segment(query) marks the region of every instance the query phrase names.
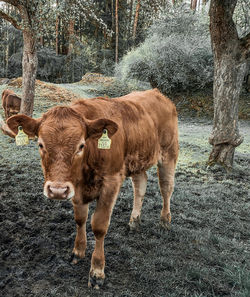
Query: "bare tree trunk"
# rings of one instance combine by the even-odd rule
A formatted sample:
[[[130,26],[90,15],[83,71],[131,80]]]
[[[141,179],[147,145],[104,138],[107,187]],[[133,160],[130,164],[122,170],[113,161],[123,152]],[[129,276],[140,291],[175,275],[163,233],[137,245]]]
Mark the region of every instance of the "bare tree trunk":
[[[138,22],[139,15],[140,5],[140,0],[138,0],[137,3],[135,16],[133,30],[133,34],[132,39],[133,37],[133,43],[135,43],[136,33],[137,26]]]
[[[125,37],[126,35],[126,41],[127,49],[129,49],[130,45],[130,38],[132,30],[131,27],[132,20],[133,6],[133,0],[130,0],[128,6],[128,13],[127,15],[128,19],[127,23]]]
[[[191,4],[190,7],[192,10],[196,10],[197,2],[197,0],[191,0]]]
[[[56,29],[55,27],[56,33],[56,42],[55,40],[56,44],[55,43],[56,50],[56,55],[59,55],[60,51],[59,36],[59,32],[60,18],[59,13],[57,13],[56,20],[56,27],[55,25]],[[58,9],[58,0],[56,2],[56,6]]]
[[[70,55],[72,53],[74,45],[74,31],[75,19],[73,18],[71,18],[69,22],[68,33],[68,40],[69,44],[68,49],[68,53],[66,54]]]
[[[9,56],[9,30],[7,27],[6,34],[6,42],[7,40],[5,55],[5,76],[8,77],[8,72]]]
[[[44,40],[43,36],[40,36],[40,44],[43,48],[44,46]]]
[[[209,158],[209,164],[217,163],[221,164],[227,168],[232,168],[235,148],[242,143],[243,137],[239,134],[238,119],[238,102],[245,71],[246,65],[247,47],[249,50],[249,36],[239,39],[232,17],[237,0],[225,1],[215,0],[211,0],[210,11],[210,30],[214,60],[214,84],[213,88],[214,106],[214,121],[213,130],[211,135],[209,141],[213,148]]]
[[[60,51],[59,38],[59,23],[60,19],[59,21],[59,16],[57,16],[56,21],[56,55],[59,55]]]
[[[132,31],[131,29],[132,25],[131,27],[132,22],[133,8],[133,0],[130,1],[130,6],[129,19],[128,26],[127,35],[127,39],[129,39],[131,35],[131,31]]]
[[[239,97],[246,67],[246,63],[235,61],[231,56],[224,56],[223,58],[214,62],[214,85],[213,89],[214,103],[214,124],[212,133],[208,141],[213,145],[213,149],[210,155],[209,160],[210,164],[215,162],[222,164],[229,168],[232,167],[235,148],[242,143],[243,137],[239,134],[238,121],[238,105]]]
[[[111,0],[111,10],[112,24],[112,30],[114,27],[114,5],[113,0]]]
[[[35,83],[37,68],[38,60],[37,58],[36,39],[35,35],[32,32],[23,30],[23,39],[24,43],[23,54],[22,66],[23,72],[23,78],[22,85],[23,83],[22,96],[22,100],[20,112],[29,116],[32,116],[33,112],[34,99],[35,91]]]
[[[2,1],[4,2],[12,4],[15,8],[19,10],[22,21],[21,23],[15,18],[12,15],[4,13],[0,8],[0,16],[12,24],[16,28],[22,31],[23,35],[23,50],[22,69],[23,73],[22,82],[22,100],[21,105],[20,112],[29,116],[32,116],[33,112],[34,99],[35,91],[35,81],[36,77],[38,60],[37,57],[37,50],[36,46],[37,42],[38,34],[36,26],[33,26],[32,21],[32,10],[29,10],[32,3],[28,1],[15,0],[7,1]]]
[[[60,54],[60,50],[59,37],[59,24],[60,20],[59,16],[57,16],[56,21],[56,55],[59,55]]]
[[[61,54],[63,55],[67,55],[68,53],[68,45],[67,47],[68,34],[66,25],[64,25],[66,24],[62,25],[62,30],[61,34],[62,38],[61,47]]]
[[[116,0],[115,13],[116,30],[116,39],[115,54],[115,63],[118,63],[118,44],[119,36],[119,32],[118,21],[119,23],[118,16],[118,0]]]

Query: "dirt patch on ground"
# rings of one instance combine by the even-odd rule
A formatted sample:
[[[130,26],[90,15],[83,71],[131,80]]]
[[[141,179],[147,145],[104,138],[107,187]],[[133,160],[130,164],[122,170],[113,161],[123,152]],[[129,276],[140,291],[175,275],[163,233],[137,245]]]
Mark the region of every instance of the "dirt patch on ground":
[[[69,91],[64,88],[61,88],[53,84],[48,83],[38,80],[36,80],[35,84],[36,96],[38,100],[41,100],[41,98],[45,98],[51,101],[56,102],[58,103],[63,101],[66,102],[71,102],[71,101],[79,98],[80,97],[74,94],[74,93]],[[22,88],[22,77],[15,79],[8,83],[8,86],[18,88]]]
[[[37,144],[33,140],[28,146],[16,147],[12,139],[0,133],[0,258],[0,286],[1,296],[7,297],[20,296],[63,296],[134,297],[225,296],[250,297],[250,173],[250,127],[249,122],[243,122],[240,129],[245,136],[245,141],[236,151],[234,172],[227,173],[218,167],[207,168],[206,163],[210,149],[207,140],[212,127],[211,122],[191,118],[187,119],[180,116],[180,156],[177,168],[175,189],[172,199],[172,227],[170,231],[161,229],[159,222],[162,201],[158,186],[156,168],[152,168],[148,173],[148,185],[142,212],[142,223],[139,233],[129,233],[128,224],[133,201],[133,193],[130,180],[125,180],[113,213],[110,228],[105,240],[106,268],[106,281],[100,292],[87,288],[88,277],[91,256],[94,246],[94,238],[90,224],[90,218],[94,208],[94,203],[90,208],[90,213],[87,228],[88,247],[85,258],[75,266],[70,265],[71,254],[75,236],[75,224],[71,202],[56,202],[45,199],[42,193],[43,178]],[[35,116],[40,114],[53,105],[50,100],[44,99],[35,103]]]
[[[94,83],[99,84],[112,84],[115,80],[115,78],[113,77],[107,77],[99,73],[86,73],[78,83],[79,84],[90,84]]]

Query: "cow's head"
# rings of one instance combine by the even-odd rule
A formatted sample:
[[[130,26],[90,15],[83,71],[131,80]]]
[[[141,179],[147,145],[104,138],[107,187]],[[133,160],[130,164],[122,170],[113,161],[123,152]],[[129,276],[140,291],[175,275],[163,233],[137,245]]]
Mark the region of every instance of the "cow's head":
[[[95,138],[102,134],[103,129],[107,129],[110,137],[115,134],[118,128],[116,123],[107,119],[88,120],[84,118],[70,107],[56,107],[51,109],[40,118],[34,119],[25,115],[18,115],[10,117],[7,121],[7,125],[14,134],[17,134],[18,126],[22,126],[25,133],[30,137],[38,136],[38,144],[45,181],[44,186],[44,195],[49,198],[62,200],[72,198],[75,194],[76,187],[81,181],[83,164],[86,147],[91,140],[91,138]]]

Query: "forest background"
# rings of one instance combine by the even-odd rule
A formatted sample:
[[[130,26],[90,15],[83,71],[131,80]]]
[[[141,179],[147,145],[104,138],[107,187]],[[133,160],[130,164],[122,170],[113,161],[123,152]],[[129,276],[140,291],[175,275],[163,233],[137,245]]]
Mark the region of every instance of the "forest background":
[[[225,296],[250,297],[250,233],[249,229],[250,189],[249,121],[241,121],[240,129],[231,123],[238,123],[238,90],[241,90],[239,113],[240,119],[249,119],[249,64],[244,70],[244,77],[236,88],[233,80],[228,81],[227,76],[235,78],[238,67],[234,64],[239,55],[230,56],[238,41],[249,34],[250,24],[250,6],[248,0],[209,1],[137,0],[78,1],[20,0],[0,1],[0,77],[9,78],[0,87],[0,93],[8,87],[24,98],[21,94],[22,80],[23,31],[15,29],[15,25],[25,30],[25,22],[16,6],[27,6],[29,27],[35,30],[35,39],[38,50],[38,69],[36,78],[46,82],[36,81],[33,116],[38,117],[54,105],[67,104],[77,96],[87,97],[102,96],[114,97],[145,88],[157,87],[174,101],[179,113],[180,153],[176,173],[176,185],[172,200],[173,226],[169,233],[159,229],[158,220],[161,204],[155,168],[148,172],[149,184],[145,198],[141,231],[131,235],[126,228],[132,206],[132,188],[126,179],[117,202],[106,243],[107,264],[106,271],[107,279],[102,290],[94,292],[87,288],[89,261],[94,245],[94,236],[88,221],[87,231],[89,247],[86,258],[78,266],[72,266],[69,259],[74,240],[75,230],[72,207],[67,203],[60,205],[44,199],[42,192],[43,179],[36,142],[32,141],[28,146],[16,147],[13,140],[0,133],[0,243],[0,289],[3,296],[125,296],[129,297],[148,296],[189,296],[196,297]],[[219,97],[213,96],[213,75],[216,64],[220,66],[212,52],[209,28],[209,11],[211,3],[224,6],[226,12],[231,11],[238,35],[233,40],[226,30],[232,22],[229,16],[226,23],[212,15],[223,27],[228,47],[223,48],[223,58],[230,58],[224,71],[218,81]],[[228,172],[218,166],[207,166],[210,148],[208,141],[214,109],[218,102],[222,122],[214,120],[214,128],[223,127],[222,131],[242,132],[245,139],[243,143],[235,142],[234,133],[230,133],[233,144],[238,145],[234,160],[234,170]],[[229,153],[234,146],[221,134],[221,156],[225,156],[225,146],[229,145]],[[99,82],[93,87],[92,81]]]
[[[238,103],[242,84],[245,78],[246,90],[249,91],[249,50],[250,46],[249,17],[249,4],[244,0],[234,0],[223,2],[217,0],[207,1],[194,0],[190,1],[124,1],[126,0],[98,1],[91,0],[82,2],[77,0],[48,1],[42,0],[31,1],[26,0],[4,0],[0,12],[0,17],[22,32],[23,41],[14,29],[12,36],[7,25],[3,45],[2,71],[5,76],[20,76],[22,71],[22,94],[21,113],[32,116],[34,103],[35,79],[38,78],[52,82],[60,83],[80,81],[83,74],[87,72],[100,72],[106,75],[115,75],[122,84],[111,88],[124,89],[129,80],[148,82],[152,87],[156,87],[165,94],[171,96],[177,93],[192,92],[213,87],[213,99],[206,105],[214,107],[214,127],[208,142],[214,146],[209,158],[209,164],[219,163],[229,168],[232,167],[235,148],[244,141],[238,130]],[[195,107],[198,111],[204,107],[204,97]],[[123,95],[118,92],[117,96]]]
[[[228,168],[232,167],[235,148],[244,141],[238,130],[238,103],[242,85],[245,78],[247,92],[249,87],[249,55],[250,43],[249,20],[249,4],[244,0],[234,0],[223,2],[218,0],[204,1],[149,1],[81,1],[75,0],[54,1],[4,0],[5,5],[0,11],[0,17],[22,32],[23,42],[22,49],[10,55],[11,40],[7,29],[3,63],[6,76],[11,75],[19,76],[21,67],[20,62],[22,57],[22,100],[20,112],[27,115],[32,116],[34,103],[35,79],[38,78],[52,82],[60,83],[80,81],[83,74],[87,72],[97,72],[118,77],[123,90],[129,80],[148,82],[153,87],[157,87],[160,91],[174,99],[171,95],[181,92],[190,93],[202,89],[209,89],[213,86],[214,127],[208,142],[214,147],[208,160],[210,164],[219,163]],[[204,97],[198,105],[198,110],[203,109]],[[13,38],[15,50],[17,37]],[[119,92],[116,96],[123,95]],[[208,105],[212,105],[210,100]]]
[[[211,88],[213,77],[213,60],[209,32],[209,20],[208,16],[209,0],[192,0],[188,1],[162,0],[149,1],[127,0],[111,1],[98,0],[78,1],[59,0],[55,1],[33,1],[33,10],[40,11],[38,19],[34,18],[33,22],[37,22],[38,30],[38,62],[37,79],[57,83],[72,83],[80,80],[86,72],[97,72],[108,76],[119,75],[123,80],[134,78],[151,82],[151,85],[159,87],[168,93],[186,90],[192,91],[210,86]],[[22,76],[22,65],[23,41],[22,32],[16,28],[4,18],[0,18],[0,77],[14,78]],[[246,34],[250,26],[248,0],[239,0],[234,13],[234,19],[240,36]],[[10,4],[1,2],[1,10],[21,21],[17,8]],[[245,76],[245,82],[247,79],[248,70]]]

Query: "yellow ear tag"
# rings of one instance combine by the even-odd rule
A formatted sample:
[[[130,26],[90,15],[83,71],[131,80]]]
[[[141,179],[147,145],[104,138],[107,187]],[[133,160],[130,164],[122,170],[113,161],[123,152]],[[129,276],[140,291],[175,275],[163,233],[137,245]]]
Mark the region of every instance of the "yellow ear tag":
[[[98,139],[98,149],[110,149],[111,145],[111,140],[108,136],[108,132],[105,128],[101,137],[101,138]]]
[[[17,147],[18,146],[21,146],[29,144],[29,140],[28,135],[24,133],[22,126],[19,126],[18,129],[18,133],[15,138],[16,142]]]

